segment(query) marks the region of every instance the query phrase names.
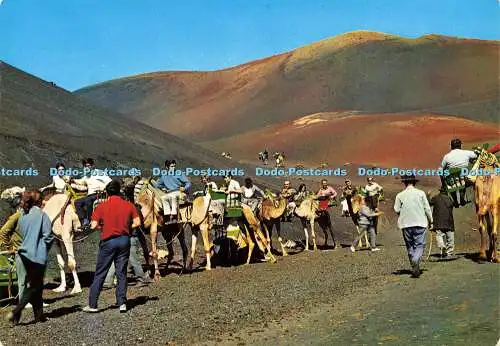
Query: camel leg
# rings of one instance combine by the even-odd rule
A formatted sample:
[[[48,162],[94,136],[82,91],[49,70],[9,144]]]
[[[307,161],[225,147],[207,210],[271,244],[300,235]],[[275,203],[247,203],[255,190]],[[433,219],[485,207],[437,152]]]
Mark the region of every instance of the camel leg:
[[[358,243],[358,247],[361,248],[363,247],[362,242],[362,237],[363,236],[359,237]],[[361,234],[360,231],[359,226],[356,225],[356,229],[359,236]]]
[[[209,238],[210,227],[209,223],[210,223],[208,216],[199,226],[201,233],[203,241],[206,258],[206,270],[211,270],[211,246]]]
[[[271,235],[268,228],[266,221],[263,221],[262,224],[266,233],[266,238],[268,243],[271,244]],[[271,227],[271,231],[272,233],[272,229]]]
[[[59,239],[56,239],[55,244],[55,248],[57,260],[60,269],[61,283],[58,287],[52,290],[53,292],[62,293],[60,292],[65,292],[67,287],[66,281],[65,268],[65,263],[64,259],[62,255],[61,242]]]
[[[278,241],[279,241],[283,256],[288,256],[288,254],[285,249],[283,242],[283,240],[281,236],[281,224],[279,220],[278,220],[276,224],[276,228],[278,235]]]
[[[276,259],[272,253],[270,245],[266,240],[258,224],[252,224],[254,225],[250,225],[254,233],[257,244],[260,250],[264,253],[265,257],[273,263],[275,263]]]
[[[499,221],[498,210],[497,208],[493,208],[492,213],[493,223],[490,236],[490,250],[491,262],[498,263],[499,261],[497,255],[496,244],[498,232],[498,225]]]
[[[156,218],[154,218],[154,219],[151,226],[150,233],[152,250],[151,251],[151,257],[153,258],[154,270],[155,270],[154,279],[155,282],[159,282],[160,278],[160,274],[158,262],[157,241],[158,228],[158,224]]]
[[[68,237],[63,236],[63,240],[66,251],[68,258],[68,267],[71,271],[73,276],[74,282],[74,286],[70,293],[71,294],[77,294],[82,292],[81,284],[80,283],[76,270],[76,261],[74,256],[74,252],[72,238],[73,238],[71,233]]]
[[[246,265],[249,265],[255,244],[253,241],[251,235],[250,237],[250,232],[247,226],[245,225],[243,225],[244,231],[246,235],[248,244],[248,255]]]
[[[480,246],[479,259],[483,260],[487,260],[486,253],[486,243],[485,224],[485,217],[483,216],[479,216],[479,224],[480,242]]]
[[[183,269],[184,271],[187,267],[188,255],[189,257],[188,247],[186,243],[185,236],[185,230],[186,224],[181,224],[180,227],[181,227],[179,235],[178,234],[178,239],[181,247],[183,258]]]
[[[368,238],[367,232],[364,232],[365,243],[367,248],[371,247],[370,246]]]
[[[317,251],[316,237],[314,227],[315,220],[313,216],[310,221],[311,230],[313,245],[313,250],[316,251]]]
[[[188,270],[192,270],[193,265],[196,252],[197,238],[198,233],[198,229],[197,228],[196,230],[194,226],[192,229],[191,252],[188,266]]]
[[[301,217],[301,221],[305,235],[305,251],[309,251],[309,236],[306,222]]]

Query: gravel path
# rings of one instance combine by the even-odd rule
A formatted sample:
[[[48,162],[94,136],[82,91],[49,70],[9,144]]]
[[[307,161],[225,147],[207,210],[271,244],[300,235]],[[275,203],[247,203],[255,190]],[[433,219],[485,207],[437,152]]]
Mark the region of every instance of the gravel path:
[[[499,273],[497,266],[490,264],[479,265],[466,258],[447,263],[432,262],[425,265],[427,270],[419,280],[413,280],[397,271],[409,267],[400,232],[389,227],[380,232],[381,252],[360,251],[353,254],[346,248],[331,251],[301,252],[285,258],[279,256],[276,264],[261,263],[182,275],[169,274],[158,284],[142,288],[130,287],[128,295],[131,309],[127,314],[120,314],[114,305],[114,290],[104,291],[100,299],[100,307],[106,310],[98,314],[85,314],[79,310],[86,305],[88,291],[75,297],[61,296],[48,291],[44,297],[51,305],[46,309],[49,321],[41,324],[29,324],[32,319],[30,310],[23,315],[22,326],[9,328],[5,322],[0,322],[0,340],[6,345],[65,345],[69,343],[77,345],[100,344],[114,345],[159,344],[187,344],[223,342],[229,344],[371,344],[378,343],[411,344],[415,335],[420,338],[417,344],[432,344],[430,335],[439,334],[441,345],[454,335],[439,333],[453,323],[470,335],[462,340],[494,340],[499,334],[494,317],[498,317]],[[459,213],[456,223],[462,225],[457,235],[457,252],[466,254],[477,251],[478,235],[469,231],[473,224],[472,208]],[[95,258],[95,242],[90,239],[76,248],[83,283],[89,285]],[[348,245],[352,239],[352,225],[345,219],[334,216],[336,234],[342,244]],[[302,234],[298,223],[286,231],[287,238],[300,239]],[[454,313],[440,316],[440,311],[454,306],[462,312],[458,321],[454,321]],[[419,311],[418,330],[413,329],[411,312],[414,308]],[[427,338],[422,327],[443,322],[443,329],[430,329]],[[465,319],[470,319],[469,326],[463,326]],[[437,297],[449,297],[440,302]],[[408,301],[414,306],[410,309]]]

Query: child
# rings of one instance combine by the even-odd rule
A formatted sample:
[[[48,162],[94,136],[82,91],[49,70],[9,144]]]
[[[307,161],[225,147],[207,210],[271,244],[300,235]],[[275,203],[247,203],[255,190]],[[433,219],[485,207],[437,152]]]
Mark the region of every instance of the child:
[[[365,197],[359,196],[360,200],[360,206],[358,224],[360,231],[358,235],[355,239],[350,248],[351,252],[355,252],[355,247],[365,232],[368,232],[369,237],[370,241],[370,247],[372,252],[379,251],[380,249],[376,247],[376,235],[375,231],[374,218],[383,214],[382,212],[376,212],[368,206],[373,205],[370,200],[370,196]]]
[[[440,254],[442,258],[454,255],[453,254],[454,248],[454,230],[453,207],[454,206],[452,198],[448,195],[445,187],[442,187],[439,194],[431,198],[430,204],[433,208],[433,220],[434,222],[433,227],[436,233],[436,239],[437,245],[440,249]]]

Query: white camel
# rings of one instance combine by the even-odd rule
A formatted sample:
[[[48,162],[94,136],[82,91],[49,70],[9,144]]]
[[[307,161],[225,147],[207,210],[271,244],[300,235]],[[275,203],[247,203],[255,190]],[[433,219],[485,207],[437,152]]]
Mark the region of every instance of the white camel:
[[[73,236],[75,231],[81,228],[81,224],[77,215],[74,207],[71,203],[71,196],[66,194],[56,193],[53,194],[49,192],[44,197],[44,202],[43,211],[47,213],[52,223],[52,230],[55,236],[54,246],[55,246],[57,261],[60,269],[61,283],[57,288],[53,289],[54,292],[65,292],[67,288],[65,269],[66,264],[72,273],[74,281],[74,287],[69,294],[76,294],[82,292],[80,283],[76,269],[76,263],[73,246]],[[62,245],[64,245],[67,256],[67,263],[64,259],[62,252]]]

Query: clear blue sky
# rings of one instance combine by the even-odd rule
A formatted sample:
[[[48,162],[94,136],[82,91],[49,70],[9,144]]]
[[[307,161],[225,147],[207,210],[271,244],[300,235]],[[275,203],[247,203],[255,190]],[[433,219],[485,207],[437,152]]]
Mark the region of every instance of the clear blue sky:
[[[214,70],[231,66],[282,52],[345,32],[356,30],[371,30],[412,37],[433,33],[464,37],[499,40],[500,36],[500,14],[498,0],[222,0],[4,0],[0,6],[0,59],[41,78],[52,81],[67,89],[72,90],[106,80],[140,73],[164,70]]]

